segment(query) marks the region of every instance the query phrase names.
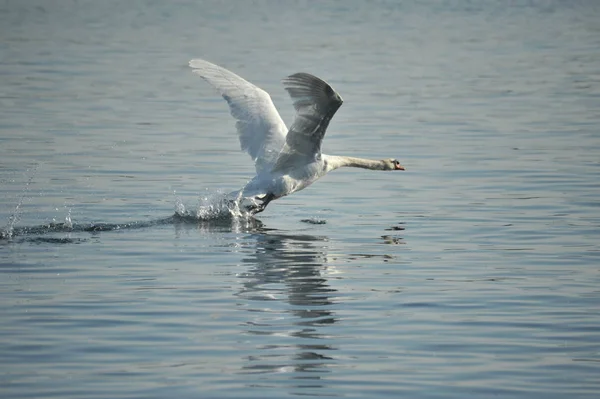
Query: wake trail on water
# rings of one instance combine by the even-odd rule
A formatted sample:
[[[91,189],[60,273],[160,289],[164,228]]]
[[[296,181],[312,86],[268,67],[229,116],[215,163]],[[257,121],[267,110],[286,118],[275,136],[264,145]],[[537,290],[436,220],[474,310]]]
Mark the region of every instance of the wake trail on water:
[[[217,191],[208,191],[201,196],[195,206],[186,206],[179,196],[175,200],[175,213],[171,216],[154,220],[119,223],[77,223],[72,221],[70,208],[63,223],[52,222],[36,226],[15,226],[20,218],[22,199],[17,205],[6,226],[0,230],[0,240],[10,240],[17,237],[31,237],[31,241],[64,243],[82,241],[77,239],[68,238],[40,238],[40,236],[50,235],[54,233],[79,233],[86,232],[91,233],[141,229],[164,225],[184,223],[188,224],[217,225],[222,226],[226,225],[237,226],[242,222],[256,221],[251,214],[240,208],[241,200]]]

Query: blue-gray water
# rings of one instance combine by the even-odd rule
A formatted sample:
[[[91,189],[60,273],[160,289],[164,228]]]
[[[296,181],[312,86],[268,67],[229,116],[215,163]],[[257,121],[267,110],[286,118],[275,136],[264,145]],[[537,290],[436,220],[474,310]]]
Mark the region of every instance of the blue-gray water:
[[[13,238],[0,240],[0,397],[7,398],[279,398],[299,396],[366,398],[593,398],[600,389],[600,4],[595,1],[391,1],[287,2],[5,0],[0,2],[0,222],[5,235],[12,228]],[[199,221],[171,218],[180,200],[192,212],[219,193],[241,188],[254,173],[249,157],[239,151],[234,124],[224,101],[186,66],[190,58],[204,58],[226,66],[270,92],[285,121],[290,122],[294,111],[278,79],[295,72],[308,71],[329,81],[345,99],[325,138],[323,152],[372,158],[397,157],[408,169],[401,174],[339,169],[302,192],[272,203],[255,221]]]

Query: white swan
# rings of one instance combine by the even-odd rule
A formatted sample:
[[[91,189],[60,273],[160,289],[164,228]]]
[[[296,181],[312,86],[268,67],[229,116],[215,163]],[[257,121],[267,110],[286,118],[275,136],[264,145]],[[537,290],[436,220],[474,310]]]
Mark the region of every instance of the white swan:
[[[328,83],[308,73],[297,73],[287,77],[282,82],[291,97],[297,113],[289,131],[278,113],[268,93],[228,70],[204,60],[194,59],[188,63],[193,71],[217,89],[229,105],[232,116],[237,120],[236,125],[242,149],[248,152],[255,164],[257,174],[245,187],[233,194],[238,198],[251,198],[255,204],[247,209],[252,214],[262,212],[271,201],[305,188],[330,171],[342,167],[355,167],[376,170],[405,170],[396,159],[373,160],[350,157],[321,154],[321,143],[331,118],[342,104],[342,99]]]

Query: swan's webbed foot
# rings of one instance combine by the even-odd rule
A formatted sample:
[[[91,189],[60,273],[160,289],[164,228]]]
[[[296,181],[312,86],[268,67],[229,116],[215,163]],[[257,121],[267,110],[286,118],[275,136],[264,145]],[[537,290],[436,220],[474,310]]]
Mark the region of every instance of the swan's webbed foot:
[[[245,207],[246,211],[254,215],[261,212],[265,210],[267,205],[274,199],[275,199],[275,195],[271,194],[267,194],[262,197],[258,198],[259,197],[256,198],[262,202],[259,204],[254,205],[250,205]]]

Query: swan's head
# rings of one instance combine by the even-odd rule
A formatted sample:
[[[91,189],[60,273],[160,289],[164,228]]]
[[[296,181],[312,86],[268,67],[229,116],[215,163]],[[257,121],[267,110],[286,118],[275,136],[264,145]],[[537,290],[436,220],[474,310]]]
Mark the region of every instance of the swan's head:
[[[382,159],[383,167],[384,165],[383,170],[400,170],[404,171],[405,169],[399,162],[398,160],[394,159],[384,159],[383,161]]]

